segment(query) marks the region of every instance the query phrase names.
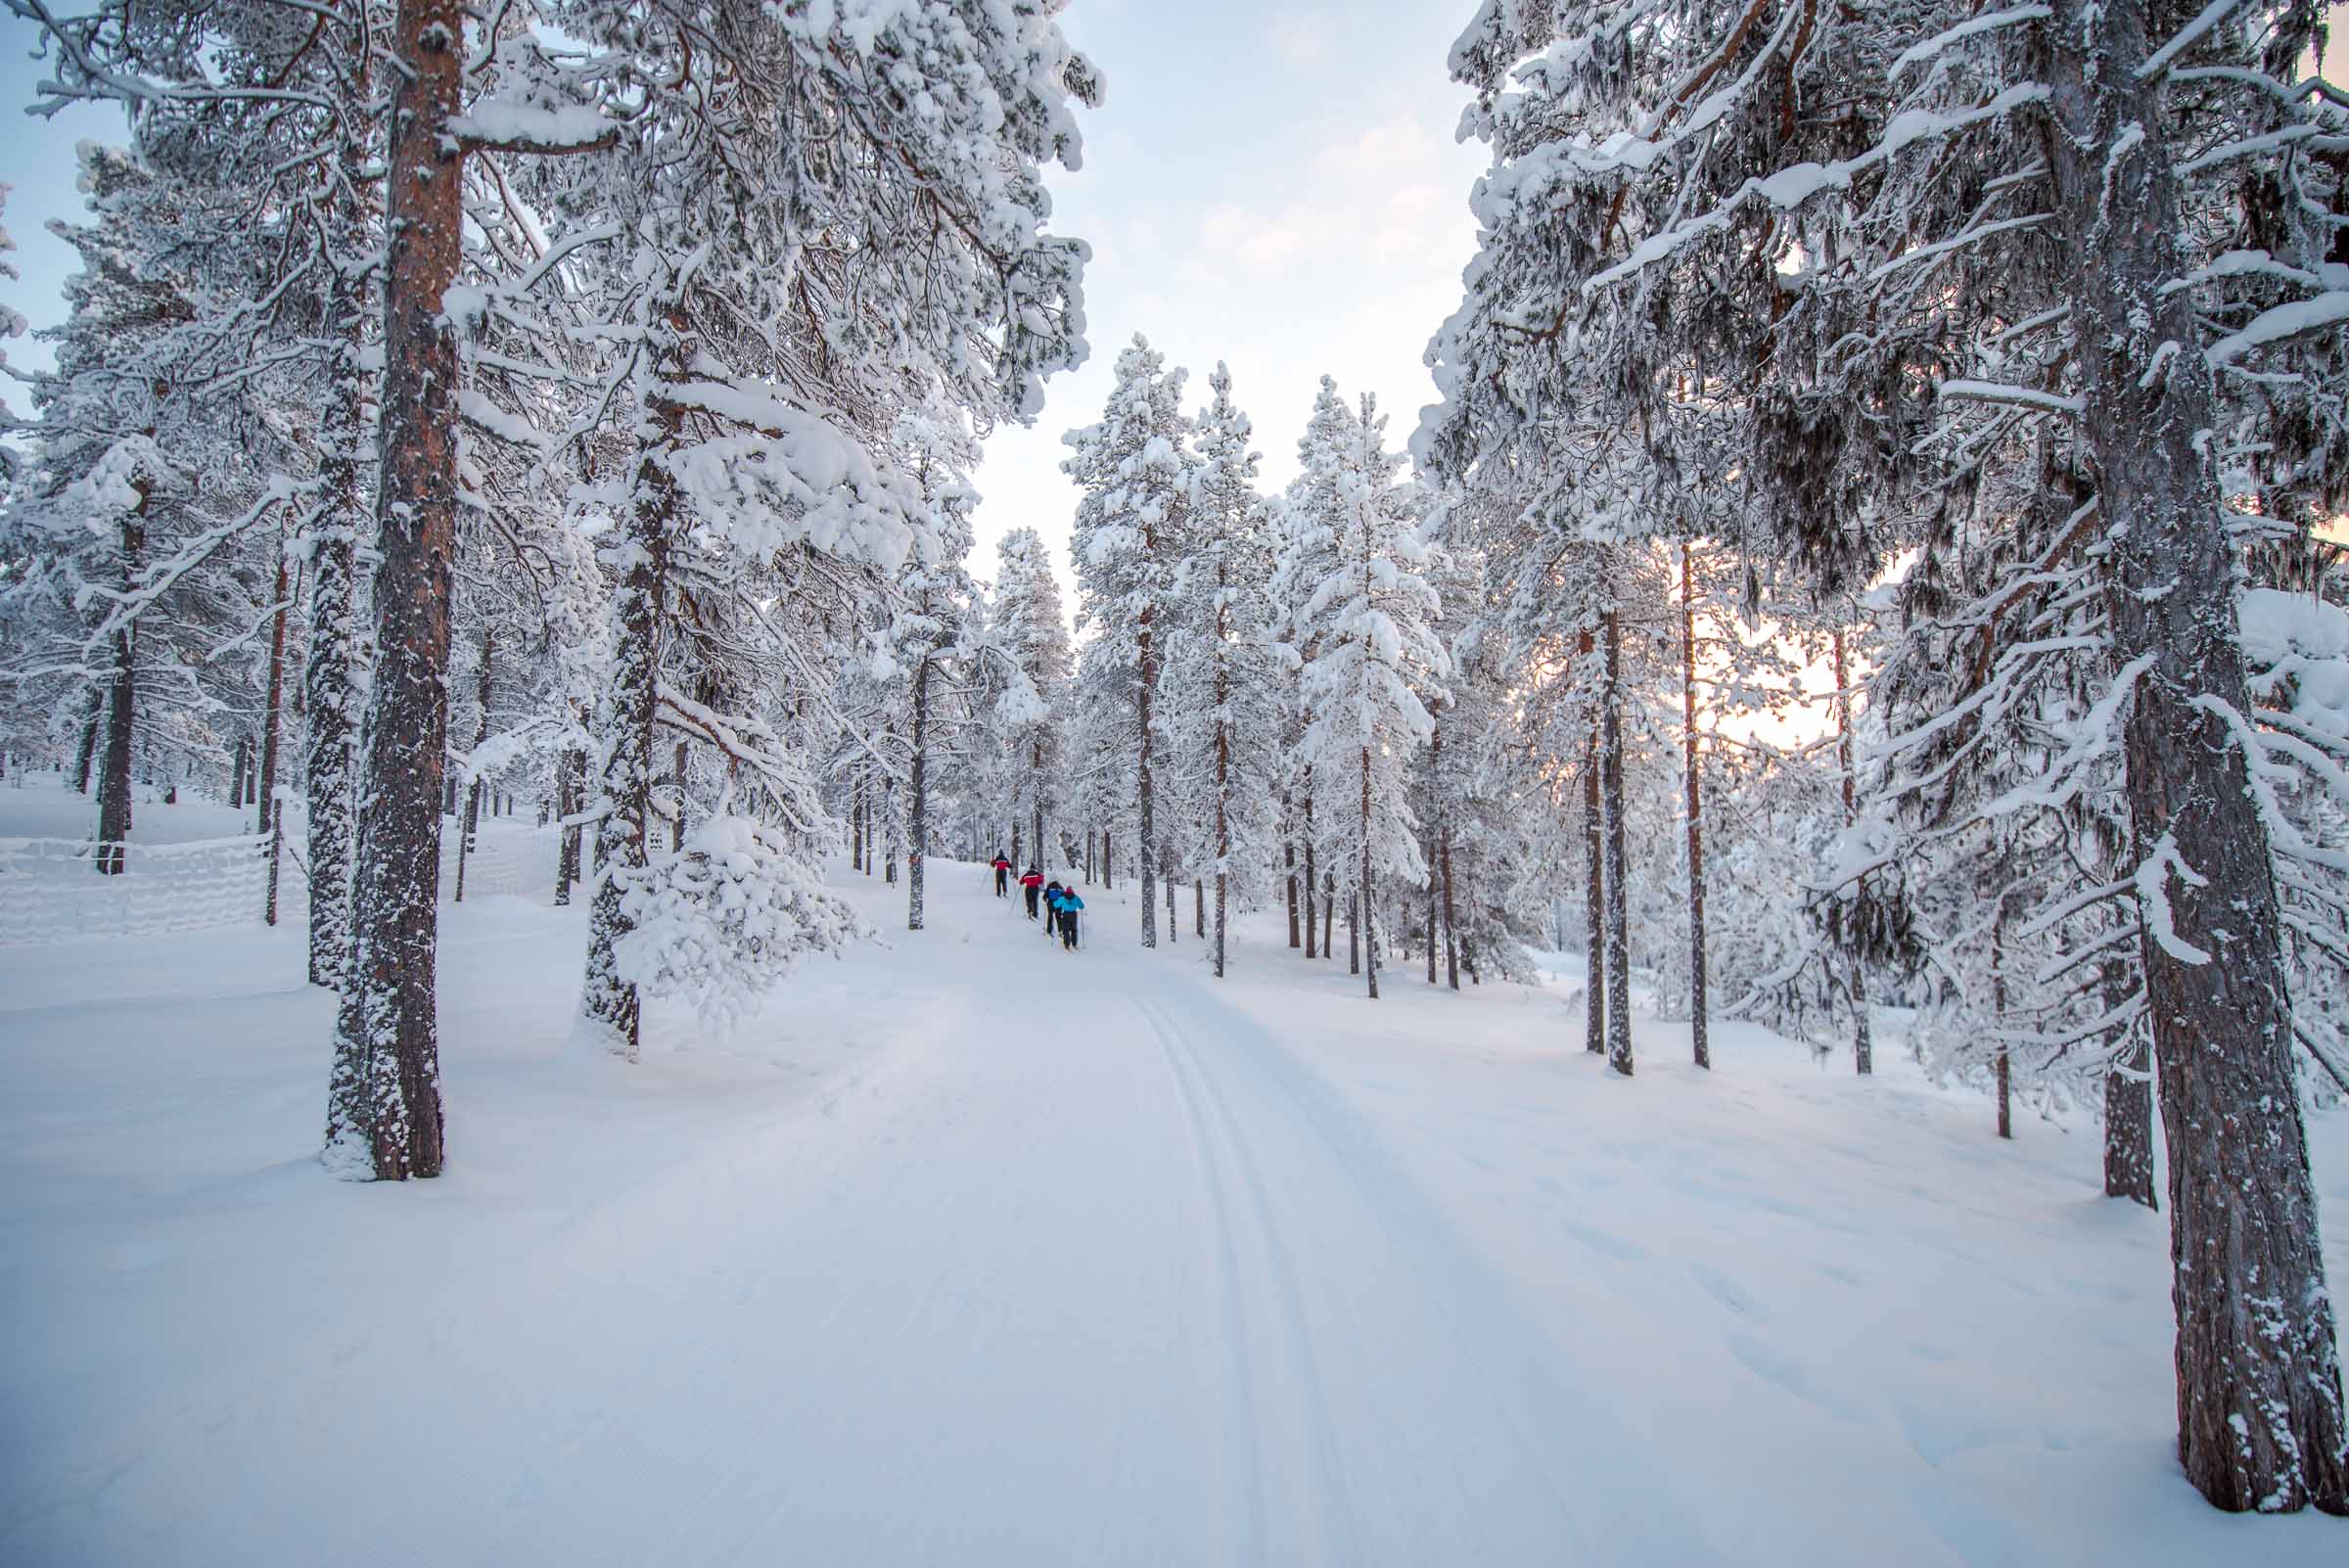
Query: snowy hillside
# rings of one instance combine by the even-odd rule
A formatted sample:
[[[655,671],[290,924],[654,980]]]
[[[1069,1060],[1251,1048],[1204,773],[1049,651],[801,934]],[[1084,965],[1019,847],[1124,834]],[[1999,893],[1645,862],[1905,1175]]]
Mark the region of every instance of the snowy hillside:
[[[2163,1220],[2098,1193],[2096,1131],[2030,1123],[2000,1144],[1978,1100],[1935,1093],[1897,1060],[1871,1083],[1818,1069],[1808,1051],[1746,1029],[1718,1031],[1711,1077],[1678,1065],[1685,1028],[1640,1020],[1641,1077],[1606,1073],[1561,992],[1493,983],[1452,996],[1399,971],[1370,1014],[1336,964],[1308,979],[1269,925],[1248,926],[1216,992],[1196,942],[1133,950],[1124,894],[1097,897],[1088,949],[1060,952],[965,864],[932,866],[933,925],[815,965],[730,1041],[659,1018],[640,1067],[567,1046],[584,916],[498,897],[448,911],[442,946],[446,1075],[465,1148],[439,1182],[354,1188],[323,1178],[315,1160],[332,995],[300,985],[299,928],[0,949],[0,1230],[7,1340],[0,1561],[28,1564],[1399,1563],[2331,1564],[2338,1525],[2213,1513],[2174,1463]],[[2349,1214],[2349,1116],[2312,1124],[2328,1209]],[[887,932],[901,891],[834,869],[849,898]]]

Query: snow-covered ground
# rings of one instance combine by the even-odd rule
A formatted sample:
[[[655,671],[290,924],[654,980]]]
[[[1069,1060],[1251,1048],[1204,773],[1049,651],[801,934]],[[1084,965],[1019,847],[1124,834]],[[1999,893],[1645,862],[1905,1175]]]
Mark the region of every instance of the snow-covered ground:
[[[1722,1030],[1710,1078],[1683,1066],[1685,1027],[1642,1020],[1640,1076],[1624,1083],[1585,1054],[1564,992],[1491,984],[1454,997],[1398,967],[1373,1006],[1339,963],[1310,968],[1254,922],[1220,987],[1191,936],[1150,954],[1131,944],[1129,890],[1093,899],[1089,950],[1060,953],[966,866],[937,863],[929,932],[903,933],[900,890],[839,872],[884,939],[806,970],[762,1018],[721,1042],[665,1016],[639,1068],[567,1046],[584,916],[497,896],[448,910],[441,952],[450,1174],[429,1184],[344,1186],[316,1167],[331,999],[301,986],[299,927],[0,948],[0,1562],[32,1565],[1375,1564],[2338,1565],[2349,1544],[2339,1521],[2232,1519],[2205,1508],[2174,1466],[2164,1222],[2098,1197],[2096,1134],[2030,1122],[2002,1146],[1980,1102],[1932,1090],[1900,1062],[1865,1084],[1753,1030]],[[2314,1127],[2333,1278],[2349,1281],[2349,1117]]]

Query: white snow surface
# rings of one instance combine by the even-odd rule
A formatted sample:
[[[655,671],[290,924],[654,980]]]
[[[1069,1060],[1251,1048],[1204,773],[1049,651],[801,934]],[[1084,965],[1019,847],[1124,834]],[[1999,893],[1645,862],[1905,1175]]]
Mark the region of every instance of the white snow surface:
[[[2290,715],[2321,734],[2349,741],[2349,612],[2306,595],[2272,589],[2246,589],[2240,597],[2239,625],[2253,697]]]
[[[933,861],[928,932],[902,932],[902,890],[834,868],[834,883],[886,938],[802,968],[776,1002],[723,1041],[659,1014],[640,1067],[568,1045],[585,916],[501,896],[444,910],[441,1012],[452,1162],[438,1181],[351,1187],[317,1166],[332,998],[301,985],[299,927],[0,949],[0,1302],[6,1322],[0,1561],[21,1565],[1390,1564],[2338,1565],[2338,1522],[2221,1516],[2184,1484],[2175,1462],[2164,1221],[2099,1195],[2096,1131],[2031,1122],[2001,1145],[1983,1102],[1933,1090],[1902,1061],[1870,1083],[1752,1029],[1717,1025],[1713,1075],[1684,1066],[1686,1028],[1641,1018],[1639,1077],[1618,1080],[1582,1051],[1570,985],[1436,991],[1400,962],[1371,1005],[1340,963],[1309,966],[1253,919],[1219,988],[1190,933],[1151,953],[1132,944],[1132,890],[1087,889],[1088,950],[1061,953],[968,865]],[[2312,1123],[2334,1279],[2349,1278],[2349,1117]]]

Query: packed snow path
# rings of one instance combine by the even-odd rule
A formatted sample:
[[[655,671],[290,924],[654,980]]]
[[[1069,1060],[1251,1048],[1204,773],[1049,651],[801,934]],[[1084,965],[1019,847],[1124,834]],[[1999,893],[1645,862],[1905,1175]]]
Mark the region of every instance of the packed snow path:
[[[451,920],[446,1012],[455,1164],[439,1183],[338,1187],[309,1163],[326,1005],[272,974],[291,948],[242,938],[154,943],[126,1000],[106,943],[0,955],[8,1074],[0,1133],[12,1343],[0,1558],[12,1563],[860,1564],[1805,1564],[2338,1562],[2337,1524],[2227,1520],[2200,1506],[2169,1464],[2159,1223],[2092,1197],[2093,1140],[2034,1127],[2020,1152],[1994,1148],[1971,1102],[1830,1079],[1786,1046],[1729,1047],[1714,1080],[1664,1063],[1625,1084],[1582,1057],[1557,994],[1499,985],[1449,997],[1399,968],[1376,1011],[1354,997],[1342,962],[1314,972],[1260,937],[1219,988],[1192,942],[1141,952],[1125,899],[1093,897],[1085,951],[1061,952],[974,868],[939,864],[929,932],[902,933],[900,889],[852,884],[892,946],[816,967],[736,1040],[625,1067],[556,1044],[577,959],[577,918],[494,899]]]

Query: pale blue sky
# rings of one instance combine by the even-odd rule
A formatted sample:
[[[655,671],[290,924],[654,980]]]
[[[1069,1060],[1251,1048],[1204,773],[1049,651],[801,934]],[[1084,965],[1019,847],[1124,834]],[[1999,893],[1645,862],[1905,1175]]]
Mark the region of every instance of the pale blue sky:
[[[1087,150],[1082,173],[1057,178],[1054,227],[1093,244],[1086,298],[1092,361],[1052,383],[1037,426],[997,435],[980,476],[981,574],[992,573],[992,537],[1012,526],[1036,526],[1056,548],[1065,540],[1077,494],[1058,471],[1063,431],[1098,419],[1118,349],[1138,331],[1190,372],[1189,405],[1205,404],[1207,375],[1220,357],[1231,365],[1237,399],[1254,421],[1267,487],[1286,481],[1320,374],[1331,373],[1349,395],[1368,389],[1391,413],[1390,441],[1400,447],[1434,392],[1420,358],[1428,338],[1459,301],[1459,274],[1474,247],[1468,189],[1485,162],[1481,145],[1456,146],[1453,133],[1468,94],[1448,80],[1446,54],[1474,7],[1465,0],[1359,0],[1353,4],[1075,0],[1062,18],[1065,32],[1105,70],[1109,94],[1100,110],[1083,115]]]

